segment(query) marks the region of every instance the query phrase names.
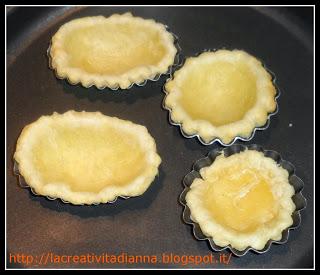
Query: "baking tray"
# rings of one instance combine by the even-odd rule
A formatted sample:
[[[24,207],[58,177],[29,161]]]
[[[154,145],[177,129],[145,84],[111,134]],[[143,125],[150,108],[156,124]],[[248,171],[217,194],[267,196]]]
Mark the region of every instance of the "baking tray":
[[[49,68],[46,53],[51,37],[62,24],[74,18],[91,15],[108,15],[130,11],[135,15],[154,19],[169,26],[170,30],[178,36],[183,56],[191,56],[207,48],[236,48],[245,50],[261,59],[275,74],[281,92],[278,115],[272,116],[269,129],[257,132],[251,142],[237,142],[245,144],[255,143],[279,152],[282,157],[295,165],[297,173],[305,183],[304,193],[309,205],[302,213],[302,225],[291,233],[288,242],[282,246],[273,245],[268,253],[260,255],[249,253],[242,258],[232,257],[229,265],[217,264],[189,265],[173,264],[116,264],[112,265],[90,264],[47,264],[41,268],[81,268],[140,268],[144,267],[153,268],[289,268],[313,266],[313,89],[313,51],[312,26],[291,13],[289,8],[211,7],[38,7],[7,8],[7,199],[7,254],[20,253],[36,255],[51,252],[62,255],[101,254],[155,255],[160,257],[164,253],[172,253],[180,255],[206,255],[212,252],[206,242],[198,242],[192,236],[190,230],[182,221],[182,207],[177,200],[183,189],[182,179],[190,170],[194,161],[205,156],[210,150],[222,147],[216,143],[204,147],[199,141],[182,137],[178,128],[168,124],[168,112],[160,107],[164,96],[162,87],[167,77],[163,76],[156,82],[149,82],[143,87],[133,87],[127,91],[98,90],[94,88],[85,89],[80,86],[71,86],[65,81],[57,79]],[[13,155],[17,139],[23,127],[43,115],[49,115],[55,111],[61,113],[70,109],[92,111],[97,111],[145,125],[156,141],[158,151],[162,158],[159,176],[143,196],[126,200],[120,200],[113,204],[81,207],[63,203],[59,200],[51,201],[43,197],[37,197],[27,190],[20,188],[13,172]],[[26,264],[11,264],[7,261],[7,267],[26,267]]]

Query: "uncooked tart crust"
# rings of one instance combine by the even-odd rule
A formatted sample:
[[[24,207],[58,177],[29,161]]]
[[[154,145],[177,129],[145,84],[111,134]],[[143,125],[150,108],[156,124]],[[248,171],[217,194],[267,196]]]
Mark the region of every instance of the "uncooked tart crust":
[[[268,73],[259,60],[243,51],[237,50],[219,50],[215,52],[205,52],[196,57],[192,57],[188,58],[182,68],[176,71],[173,78],[168,81],[165,85],[165,90],[167,94],[164,103],[165,107],[171,111],[171,120],[176,123],[181,124],[183,132],[190,136],[198,134],[205,143],[209,143],[215,139],[219,139],[225,144],[229,144],[233,142],[236,137],[247,139],[251,136],[255,127],[260,127],[266,124],[268,118],[268,114],[276,111],[276,102],[275,98],[276,92],[271,75]]]
[[[115,14],[109,17],[99,16],[86,17],[73,20],[63,25],[52,38],[49,54],[51,60],[50,65],[56,72],[58,78],[67,78],[71,84],[75,84],[80,82],[84,87],[89,87],[93,85],[101,89],[107,87],[115,89],[119,87],[125,90],[134,83],[140,83],[148,79],[152,79],[159,74],[166,73],[169,67],[173,64],[177,50],[174,45],[174,38],[172,34],[168,32],[163,24],[158,23],[151,19],[147,20],[139,17],[135,17],[130,13],[126,13],[121,15]]]
[[[202,232],[207,236],[212,238],[216,245],[224,247],[229,245],[237,250],[242,251],[249,247],[259,250],[263,249],[269,240],[280,241],[283,231],[293,224],[292,215],[296,207],[291,198],[294,194],[294,189],[288,181],[288,172],[277,164],[273,159],[264,156],[262,152],[247,150],[227,157],[219,155],[211,165],[200,170],[201,178],[196,178],[191,185],[191,188],[186,195],[186,201],[191,213],[192,220],[199,224]]]
[[[156,151],[156,145],[154,140],[150,135],[145,127],[131,122],[112,117],[105,116],[99,112],[83,112],[69,111],[63,114],[54,113],[50,116],[42,116],[36,121],[26,126],[19,137],[14,158],[18,163],[20,173],[28,184],[38,194],[61,199],[76,204],[83,204],[104,203],[112,201],[119,196],[131,197],[143,194],[152,182],[157,174],[161,160]]]

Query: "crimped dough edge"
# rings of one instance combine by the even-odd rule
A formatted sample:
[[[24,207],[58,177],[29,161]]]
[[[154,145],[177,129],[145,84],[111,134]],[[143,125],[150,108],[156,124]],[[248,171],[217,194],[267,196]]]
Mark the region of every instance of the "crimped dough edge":
[[[164,88],[166,93],[164,104],[165,107],[170,110],[170,117],[172,121],[179,124],[184,133],[190,136],[199,135],[204,142],[209,144],[213,140],[217,139],[221,140],[223,144],[228,145],[232,144],[238,136],[243,139],[249,139],[256,128],[264,126],[269,118],[269,114],[275,111],[277,107],[276,98],[276,89],[272,81],[272,77],[266,70],[258,59],[241,50],[218,50],[214,52],[205,52],[196,57],[191,57],[187,58],[184,65],[174,73],[173,78],[167,81]],[[228,59],[241,58],[247,60],[247,64],[257,77],[257,99],[256,103],[252,108],[248,110],[243,119],[227,124],[219,126],[215,126],[208,121],[202,120],[196,120],[192,119],[179,103],[178,99],[181,93],[177,83],[177,78],[179,78],[181,73],[185,73],[194,66],[199,66],[208,59],[228,60]],[[182,76],[178,81],[188,81],[187,78],[183,79]]]
[[[61,114],[55,112],[49,116],[42,116],[34,122],[24,127],[18,139],[14,156],[19,166],[19,172],[28,184],[37,194],[54,198],[59,198],[76,205],[85,204],[92,204],[105,203],[113,201],[119,196],[124,197],[130,197],[142,195],[152,183],[158,173],[158,167],[161,163],[161,159],[156,150],[156,145],[154,140],[149,133],[145,126],[139,125],[127,120],[123,120],[115,117],[106,116],[99,112],[77,112],[72,110]],[[29,158],[32,157],[30,150],[35,139],[33,138],[37,133],[37,127],[48,124],[56,118],[61,118],[83,124],[83,120],[89,120],[95,123],[107,123],[115,128],[120,128],[133,134],[139,141],[141,145],[141,149],[145,151],[146,155],[146,162],[148,166],[143,173],[127,184],[120,186],[115,186],[109,185],[102,189],[99,193],[87,192],[74,192],[68,187],[68,183],[59,183],[59,185],[52,183],[46,183],[42,181],[36,167],[33,166]]]
[[[191,185],[190,189],[186,195],[186,203],[190,210],[191,219],[200,225],[201,230],[206,236],[211,237],[216,245],[223,247],[230,246],[240,251],[242,251],[250,247],[261,251],[269,240],[279,241],[282,236],[282,232],[293,224],[292,214],[295,210],[295,205],[292,199],[295,191],[288,181],[288,172],[276,163],[273,159],[265,157],[262,152],[258,152],[253,150],[247,150],[228,157],[223,155],[218,156],[210,166],[202,168],[200,172],[202,179],[196,178]],[[279,202],[279,211],[277,216],[269,223],[260,225],[256,230],[249,232],[240,232],[224,226],[216,222],[203,203],[202,199],[203,191],[206,185],[206,176],[211,169],[215,166],[215,170],[223,166],[222,159],[232,158],[228,160],[234,162],[246,160],[252,165],[259,169],[265,169],[272,170],[276,176],[270,184],[272,192]]]
[[[157,75],[166,73],[171,65],[173,65],[177,50],[174,44],[174,38],[172,34],[166,30],[166,28],[163,24],[159,23],[152,19],[144,19],[140,17],[135,17],[130,13],[126,13],[122,14],[114,14],[109,17],[99,16],[84,17],[82,18],[72,20],[62,25],[52,38],[49,50],[49,58],[50,66],[55,72],[58,78],[63,79],[67,79],[69,83],[75,85],[79,83],[87,89],[93,85],[100,89],[109,88],[116,89],[119,87],[122,89],[129,89],[133,84],[137,84],[147,80],[153,79]],[[146,66],[140,66],[118,75],[89,73],[79,68],[70,67],[68,63],[68,56],[63,47],[64,37],[72,33],[72,30],[83,26],[102,23],[102,22],[106,21],[115,22],[121,21],[130,23],[132,19],[142,25],[141,26],[155,29],[160,31],[162,42],[167,51],[166,54],[158,64]]]

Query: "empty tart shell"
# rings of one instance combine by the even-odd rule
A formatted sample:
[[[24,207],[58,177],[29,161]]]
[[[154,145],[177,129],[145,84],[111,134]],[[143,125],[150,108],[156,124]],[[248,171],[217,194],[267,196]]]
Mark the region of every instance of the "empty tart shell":
[[[14,158],[16,162],[15,173],[19,175],[21,182],[24,180],[34,193],[52,198],[59,198],[65,202],[69,202],[76,205],[113,202],[117,197],[130,197],[142,195],[152,183],[157,175],[161,159],[157,153],[155,141],[148,132],[146,127],[113,117],[106,116],[99,112],[83,112],[69,111],[63,114],[54,113],[50,116],[43,116],[25,127],[18,139]]]
[[[184,207],[182,218],[185,223],[192,225],[194,237],[198,240],[206,240],[214,251],[221,251],[229,249],[235,256],[244,256],[249,250],[260,254],[268,251],[272,243],[281,244],[286,243],[289,237],[289,231],[298,227],[301,221],[300,211],[306,207],[306,201],[301,192],[304,185],[301,179],[295,175],[295,167],[290,163],[282,159],[278,152],[263,149],[260,145],[251,145],[247,146],[235,144],[223,149],[213,149],[206,157],[196,161],[191,172],[186,175],[183,180],[184,189],[179,200]],[[246,170],[235,170],[237,158],[242,161],[239,167],[255,168],[252,174],[248,174]],[[229,164],[235,172],[224,170]],[[259,181],[253,181],[258,174]]]
[[[269,124],[269,118],[276,113],[278,109],[276,99],[280,93],[275,84],[275,79],[272,73],[256,58],[242,50],[219,50],[215,51],[205,51],[194,57],[187,58],[171,76],[166,82],[164,86],[165,97],[163,101],[163,107],[169,111],[169,122],[174,125],[178,125],[183,136],[188,138],[197,137],[202,144],[209,145],[216,141],[224,145],[231,145],[238,139],[247,141],[252,138],[256,130],[266,129]]]
[[[160,75],[171,71],[171,68],[175,62],[176,56],[178,50],[176,47],[177,38],[168,30],[166,26],[151,19],[144,19],[140,17],[135,17],[130,13],[126,13],[121,15],[115,14],[109,17],[99,16],[84,17],[72,20],[62,25],[52,38],[48,51],[49,65],[55,72],[57,77],[61,79],[67,79],[70,84],[80,84],[87,88],[94,85],[99,89],[110,88],[115,90],[119,88],[124,89],[130,88],[133,84],[144,85],[147,80],[158,80]]]

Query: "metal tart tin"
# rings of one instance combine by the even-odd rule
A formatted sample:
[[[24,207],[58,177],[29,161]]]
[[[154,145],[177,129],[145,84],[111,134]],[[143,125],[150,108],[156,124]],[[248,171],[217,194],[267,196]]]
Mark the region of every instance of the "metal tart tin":
[[[187,58],[181,58],[181,62],[177,64],[174,68],[174,70],[170,73],[170,77],[168,78],[163,86],[163,91],[165,94],[162,104],[163,109],[168,110],[169,114],[168,119],[170,124],[175,126],[179,126],[182,136],[186,138],[192,138],[196,137],[202,145],[210,145],[217,142],[224,146],[229,146],[233,144],[238,140],[243,141],[250,141],[254,137],[256,130],[265,130],[269,127],[270,123],[270,117],[278,113],[279,107],[277,100],[281,93],[279,88],[276,83],[276,78],[274,73],[269,69],[266,66],[262,61],[255,57],[256,59],[260,61],[265,70],[270,74],[272,78],[272,82],[276,90],[275,100],[276,102],[276,108],[273,112],[269,113],[265,125],[254,128],[251,133],[250,137],[246,138],[239,136],[235,136],[233,140],[229,143],[225,143],[219,138],[215,138],[208,142],[204,141],[199,134],[189,135],[183,131],[182,127],[182,123],[178,123],[173,121],[171,117],[171,112],[172,112],[171,108],[170,108],[165,105],[165,101],[169,91],[166,91],[165,86],[166,83],[174,79],[174,72],[182,68]],[[214,52],[221,49],[205,49],[202,51],[197,53],[195,56],[196,57],[205,52]],[[226,48],[220,48],[223,49],[229,50]]]
[[[298,228],[301,222],[301,216],[300,211],[306,208],[307,202],[301,192],[303,190],[304,184],[302,180],[295,175],[295,167],[290,162],[283,160],[278,152],[270,150],[265,150],[262,146],[254,144],[246,146],[239,144],[234,144],[234,145],[221,149],[214,149],[208,153],[208,155],[204,158],[200,159],[194,163],[192,171],[185,176],[183,180],[183,184],[184,188],[179,198],[179,202],[183,205],[183,211],[182,218],[185,223],[191,225],[193,228],[193,235],[198,240],[204,240],[208,241],[210,246],[213,251],[218,252],[226,250],[230,250],[235,256],[244,256],[249,250],[259,254],[267,252],[273,243],[278,244],[282,244],[286,243],[289,237],[289,231]],[[292,197],[292,199],[296,207],[295,211],[292,214],[293,224],[282,232],[282,237],[279,241],[269,240],[262,250],[257,250],[251,247],[248,247],[242,251],[237,250],[230,245],[223,247],[216,245],[211,237],[205,236],[202,232],[199,224],[193,221],[189,207],[187,206],[185,198],[187,193],[190,189],[190,187],[195,178],[201,178],[200,171],[201,168],[209,166],[213,163],[216,157],[222,154],[227,157],[245,150],[245,149],[258,151],[264,153],[264,156],[271,158],[277,162],[281,167],[288,171],[289,175],[289,183],[294,187],[295,193]]]
[[[56,69],[52,67],[52,59],[50,55],[51,44],[51,40],[47,51],[47,55],[49,63],[48,62],[49,67],[54,73],[56,78],[62,80],[66,79],[69,84],[72,85],[80,85],[85,88],[89,88],[93,86],[94,86],[99,90],[103,90],[107,88],[114,91],[119,90],[126,90],[130,89],[134,85],[141,87],[145,86],[148,81],[152,81],[154,82],[159,80],[162,75],[171,75],[174,67],[178,65],[180,61],[181,48],[180,47],[178,43],[178,36],[174,34],[174,33],[170,31],[168,26],[164,25],[166,29],[174,38],[174,45],[177,50],[177,52],[175,56],[173,64],[169,66],[168,70],[165,73],[157,74],[151,78],[146,79],[143,81],[139,83],[131,83],[129,87],[125,89],[121,89],[119,85],[115,87],[107,87],[109,86],[98,87],[93,83],[88,86],[85,86],[80,82],[73,83],[68,77],[60,77],[57,73]]]
[[[19,170],[19,166],[18,162],[14,160],[13,172],[18,179],[18,183],[20,187],[25,189],[29,188],[32,194],[36,196],[41,196],[45,197],[49,200],[55,200],[59,199],[62,202],[68,204],[72,204],[72,203],[61,198],[46,196],[38,194],[32,187],[28,185],[24,178],[21,174]],[[119,198],[125,200],[131,198],[130,196],[117,196],[114,200],[106,202],[109,204],[112,204],[116,202]],[[84,204],[77,204],[76,206],[90,205],[94,205],[105,204],[103,203],[98,203],[86,204],[82,203]]]

